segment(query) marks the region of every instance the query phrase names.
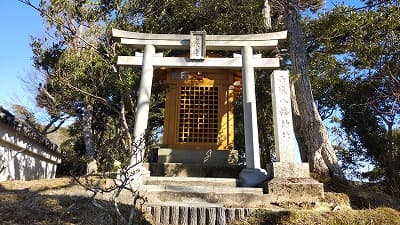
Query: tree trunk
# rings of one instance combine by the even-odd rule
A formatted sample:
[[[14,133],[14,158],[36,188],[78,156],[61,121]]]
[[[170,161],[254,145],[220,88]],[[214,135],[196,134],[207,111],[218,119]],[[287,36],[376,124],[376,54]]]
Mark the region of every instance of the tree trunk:
[[[268,30],[272,28],[271,17],[271,9],[269,3],[269,1],[267,0],[265,0],[264,3],[263,13],[264,17],[264,23],[266,30]]]
[[[387,127],[387,146],[383,155],[383,164],[385,179],[386,184],[390,191],[396,195],[400,195],[400,165],[399,160],[398,151],[395,146],[395,139],[393,132],[393,122],[390,122],[386,120],[384,120]]]
[[[292,65],[292,72],[297,78],[291,88],[291,94],[293,110],[293,115],[294,127],[300,150],[302,160],[309,162],[311,172],[317,179],[323,181],[328,180],[332,177],[340,178],[344,178],[342,171],[338,165],[338,161],[333,148],[331,144],[325,127],[319,114],[313,98],[308,71],[308,65],[303,32],[300,22],[301,16],[297,0],[288,0],[287,9],[287,23],[288,37],[290,53],[290,57]]]
[[[86,155],[90,158],[94,158],[93,144],[92,131],[91,127],[92,119],[92,110],[90,105],[86,105],[86,107],[84,110],[82,118],[82,124],[83,136],[86,153]]]
[[[89,161],[87,164],[86,174],[96,173],[97,171],[97,164],[95,158],[95,154],[93,144],[92,127],[91,129],[92,119],[92,108],[90,104],[87,104],[84,110],[82,118],[82,125],[83,137],[86,153],[87,158],[88,157]]]

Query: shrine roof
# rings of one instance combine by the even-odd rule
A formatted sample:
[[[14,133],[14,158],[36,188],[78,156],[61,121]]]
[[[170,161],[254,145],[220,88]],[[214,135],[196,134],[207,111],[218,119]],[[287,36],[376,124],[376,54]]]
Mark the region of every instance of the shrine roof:
[[[42,134],[30,127],[22,121],[17,118],[11,113],[7,110],[0,106],[0,123],[2,123],[6,125],[14,130],[18,133],[35,142],[44,146],[52,151],[56,153],[60,153],[57,145],[52,142]]]

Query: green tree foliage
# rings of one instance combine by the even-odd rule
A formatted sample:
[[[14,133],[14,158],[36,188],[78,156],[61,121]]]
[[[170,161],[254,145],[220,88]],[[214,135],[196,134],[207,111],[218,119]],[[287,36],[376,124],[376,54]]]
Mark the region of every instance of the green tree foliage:
[[[80,0],[66,1],[50,1],[42,0],[39,5],[34,5],[28,0],[20,1],[36,9],[41,15],[46,26],[48,35],[43,38],[32,38],[32,44],[34,65],[38,71],[44,74],[45,83],[38,85],[39,93],[36,98],[39,106],[45,108],[53,118],[61,118],[65,115],[75,118],[74,131],[70,131],[76,143],[83,141],[84,151],[89,158],[97,157],[98,160],[112,164],[114,160],[125,161],[130,153],[133,145],[131,136],[135,114],[136,89],[139,78],[139,71],[131,68],[116,69],[115,64],[117,54],[132,54],[134,50],[125,48],[120,48],[112,38],[111,28],[116,27],[129,30],[136,30],[140,28],[138,21],[145,16],[145,1],[84,1]],[[159,111],[164,100],[156,94],[152,102],[154,114],[150,116],[152,127],[160,127]]]
[[[374,161],[377,167],[383,170],[384,178],[389,187],[399,187],[400,175],[400,158],[398,132],[400,121],[400,23],[400,9],[397,1],[384,3],[380,2],[361,10],[340,6],[316,19],[309,21],[308,42],[314,84],[318,87],[314,93],[316,97],[320,111],[327,117],[331,114],[333,110],[337,109],[341,116],[340,122],[347,138],[347,146],[341,149],[345,160],[350,163],[356,158],[368,157]]]
[[[146,19],[143,26],[145,30],[155,30],[161,33],[182,33],[187,34],[192,30],[203,30],[213,34],[238,34],[259,33],[264,32],[262,24],[262,13],[263,1],[249,0],[251,1],[236,1],[224,0],[220,1],[206,0],[177,0],[175,1],[159,1],[153,5],[153,14]]]

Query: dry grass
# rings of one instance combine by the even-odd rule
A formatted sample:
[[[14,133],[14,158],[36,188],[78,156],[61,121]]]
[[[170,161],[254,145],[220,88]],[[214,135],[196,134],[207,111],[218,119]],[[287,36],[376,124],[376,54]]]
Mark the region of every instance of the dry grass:
[[[12,181],[0,182],[0,224],[9,225],[25,224],[44,225],[62,224],[71,225],[92,225],[119,224],[114,214],[109,211],[102,210],[94,206],[89,198],[86,197],[86,192],[78,185],[74,183],[72,179],[66,178],[57,178],[59,179],[30,181]],[[378,204],[371,204],[376,199],[382,197],[381,193],[374,196],[373,192],[359,192],[357,196],[354,188],[352,194],[359,198],[363,196],[363,201],[367,201],[369,205],[375,207],[367,207],[367,209],[357,210],[353,210],[348,207],[340,207],[334,211],[300,210],[293,210],[281,212],[273,212],[265,210],[257,210],[254,216],[244,221],[236,222],[236,224],[259,225],[263,224],[268,225],[385,225],[400,225],[400,212],[395,209],[387,207],[378,207],[382,202],[386,204],[395,200],[384,199],[376,200]],[[326,193],[326,197],[325,202],[332,203],[332,205],[347,206],[349,201],[347,195],[334,193]],[[138,216],[139,224],[151,225],[138,210]],[[110,202],[98,200],[100,204],[105,205],[110,204]],[[125,211],[130,207],[122,205],[122,210]],[[356,198],[350,196],[350,200]]]
[[[94,206],[89,198],[82,195],[82,188],[74,183],[72,179],[63,178],[59,179],[30,181],[12,181],[0,182],[0,224],[9,225],[32,225],[51,225],[55,224],[72,225],[98,225],[119,224],[112,212],[100,209]],[[141,216],[142,213],[138,212],[140,224],[149,224]],[[106,206],[111,203],[105,201],[99,201],[100,204]],[[121,210],[127,211],[129,207],[123,205]]]
[[[59,178],[55,179],[45,179],[41,180],[23,181],[4,181],[0,182],[0,191],[14,191],[23,190],[36,192],[45,190],[54,189],[59,189],[67,187],[70,187],[75,185],[73,179],[69,178]]]
[[[325,192],[325,197],[323,201],[331,206],[331,211],[307,210],[290,210],[282,212],[274,212],[266,210],[258,210],[253,217],[249,218],[245,221],[240,222],[236,224],[259,225],[400,225],[399,199],[395,199],[389,195],[384,193],[377,187],[369,184],[357,185],[349,183],[344,183],[336,181],[329,184],[325,185],[324,189],[331,192]]]
[[[374,184],[364,183],[360,184],[352,183],[345,183],[338,181],[333,181],[332,183],[328,183],[324,185],[325,191],[329,191],[339,193],[343,193],[347,195],[350,201],[350,204],[353,209],[363,209],[383,207],[387,207],[396,209],[400,211],[400,200],[393,197],[382,191],[382,187],[378,184]]]
[[[305,211],[307,210],[298,211],[274,212],[264,210],[258,210],[253,217],[249,218],[245,221],[236,224],[259,225],[400,225],[400,212],[391,208],[382,208],[359,210],[344,210],[332,212]]]

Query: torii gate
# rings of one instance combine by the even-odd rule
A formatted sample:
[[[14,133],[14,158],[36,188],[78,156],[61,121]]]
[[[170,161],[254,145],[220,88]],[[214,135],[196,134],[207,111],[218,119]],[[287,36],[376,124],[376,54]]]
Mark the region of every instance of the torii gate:
[[[266,172],[261,168],[260,161],[256,104],[254,77],[254,69],[280,69],[280,58],[263,58],[259,55],[253,55],[253,50],[271,51],[277,48],[279,41],[286,39],[287,31],[270,33],[243,35],[208,35],[204,32],[194,31],[189,35],[139,33],[113,29],[112,33],[113,37],[120,38],[121,43],[137,48],[144,48],[144,53],[137,53],[133,56],[118,56],[117,65],[142,66],[142,71],[136,113],[135,125],[133,134],[136,139],[142,137],[147,127],[151,92],[154,67],[170,67],[221,68],[241,68],[243,79],[243,102],[245,137],[246,169],[242,171],[245,186],[253,186],[265,180]],[[278,162],[294,162],[294,140],[290,100],[289,77],[289,72],[284,70],[274,70],[271,76],[272,86],[275,146]],[[241,55],[236,54],[231,58],[206,58],[206,50],[218,50],[241,51]],[[160,53],[156,53],[156,49],[163,49],[190,50],[190,57],[165,57]],[[140,149],[140,153],[131,159],[132,164],[141,163],[144,149]]]

